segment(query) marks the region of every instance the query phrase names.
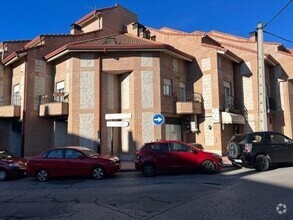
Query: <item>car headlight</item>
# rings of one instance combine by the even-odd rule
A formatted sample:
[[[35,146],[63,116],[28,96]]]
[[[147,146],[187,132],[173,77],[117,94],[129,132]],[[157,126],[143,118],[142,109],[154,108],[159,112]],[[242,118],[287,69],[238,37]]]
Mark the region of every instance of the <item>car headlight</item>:
[[[15,163],[11,163],[10,162],[9,167],[14,168],[20,168],[20,165]]]

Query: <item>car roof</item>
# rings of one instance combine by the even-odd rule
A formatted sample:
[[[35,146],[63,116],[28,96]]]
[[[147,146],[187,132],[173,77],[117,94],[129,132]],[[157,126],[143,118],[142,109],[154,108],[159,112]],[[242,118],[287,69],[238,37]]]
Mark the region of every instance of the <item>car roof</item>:
[[[89,148],[81,146],[63,146],[65,147],[61,147],[49,149],[50,150],[65,149],[70,149],[85,150],[91,150]]]
[[[190,145],[187,143],[182,141],[174,140],[161,140],[157,141],[147,142],[144,144],[153,144],[168,143],[180,143]]]
[[[249,135],[256,134],[262,134],[260,135],[269,134],[279,134],[284,135],[282,133],[273,131],[257,131],[253,132],[245,133],[235,134],[235,136],[238,136]]]

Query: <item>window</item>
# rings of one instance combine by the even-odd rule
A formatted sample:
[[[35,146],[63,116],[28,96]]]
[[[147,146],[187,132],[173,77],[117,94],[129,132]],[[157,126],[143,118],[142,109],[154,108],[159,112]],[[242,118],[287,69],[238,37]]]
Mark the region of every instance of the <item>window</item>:
[[[82,157],[82,154],[76,150],[71,149],[67,149],[66,151],[65,149],[65,158],[70,159],[75,159],[80,158],[81,155]]]
[[[181,144],[175,143],[173,145],[173,151],[179,152],[177,151],[182,152],[192,152],[192,149],[187,146]]]
[[[54,150],[50,151],[44,155],[45,158],[52,159],[59,159],[63,158],[63,150],[61,149],[56,149],[58,150]]]
[[[285,136],[278,134],[271,134],[270,137],[270,143],[273,144],[283,144],[290,143],[290,140],[285,137]]]
[[[164,94],[164,95],[168,96],[172,96],[172,80],[168,79],[164,79],[163,83],[164,82],[163,86]]]
[[[231,87],[231,83],[229,82],[224,81],[224,96],[225,108],[229,108],[234,106],[233,100]]]
[[[186,101],[186,94],[185,83],[181,83],[180,81],[179,86],[179,92],[178,96],[180,97],[178,97],[180,101]]]
[[[151,144],[151,146],[150,146],[153,151],[157,151],[166,152],[170,151],[169,148],[169,144],[167,143],[162,143],[160,144]]]
[[[18,84],[16,85],[14,85],[13,88],[13,92],[11,102],[12,102],[11,104],[16,106],[20,106],[20,85]]]
[[[64,97],[65,85],[64,81],[59,81],[61,82],[57,82],[56,85],[56,92],[54,98],[54,100],[58,102],[62,102],[64,101]]]
[[[262,136],[260,135],[253,135],[252,138],[252,143],[260,143],[262,140]]]

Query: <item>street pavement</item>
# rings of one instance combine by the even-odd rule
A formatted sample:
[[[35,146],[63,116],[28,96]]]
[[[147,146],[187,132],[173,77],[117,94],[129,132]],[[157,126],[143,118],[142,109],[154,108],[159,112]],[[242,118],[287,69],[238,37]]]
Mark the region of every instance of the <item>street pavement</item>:
[[[121,171],[103,180],[94,180],[86,177],[82,178],[60,178],[41,183],[32,177],[0,182],[0,220],[25,220],[52,219],[89,220],[94,219],[145,220],[149,219],[168,220],[187,220],[191,219],[208,220],[284,220],[293,220],[293,166],[274,168],[266,172],[257,172],[252,169],[237,169],[230,165],[225,165],[221,172],[211,175],[206,175],[198,173],[179,173],[159,174],[151,178],[146,178],[139,172],[133,170],[133,162],[125,162]]]

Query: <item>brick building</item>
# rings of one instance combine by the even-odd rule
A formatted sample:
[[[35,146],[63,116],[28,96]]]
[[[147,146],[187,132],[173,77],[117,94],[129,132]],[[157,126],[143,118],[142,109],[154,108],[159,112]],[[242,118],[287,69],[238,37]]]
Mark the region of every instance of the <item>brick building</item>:
[[[155,29],[147,27],[139,23],[136,15],[121,6],[117,6],[95,10],[71,25],[71,35],[41,35],[30,41],[11,41],[1,43],[0,48],[2,59],[0,67],[0,145],[18,154],[31,155],[48,148],[69,145],[81,145],[110,154],[111,130],[106,126],[105,113],[131,113],[128,127],[114,129],[114,153],[126,158],[133,158],[137,148],[147,141],[159,139],[174,139],[202,143],[207,150],[225,154],[226,144],[234,133],[253,131],[258,130],[258,112],[257,53],[255,36],[244,38],[214,31],[207,33],[198,32],[188,33],[168,28]],[[293,70],[292,64],[293,56],[292,51],[277,43],[265,43],[265,62],[268,112],[268,128],[293,136],[292,127],[293,111],[290,103],[293,93],[292,82]],[[161,126],[154,125],[152,119],[155,112],[165,115],[165,123]]]

